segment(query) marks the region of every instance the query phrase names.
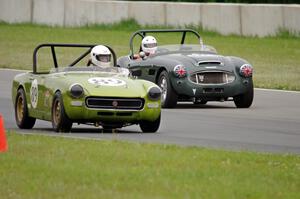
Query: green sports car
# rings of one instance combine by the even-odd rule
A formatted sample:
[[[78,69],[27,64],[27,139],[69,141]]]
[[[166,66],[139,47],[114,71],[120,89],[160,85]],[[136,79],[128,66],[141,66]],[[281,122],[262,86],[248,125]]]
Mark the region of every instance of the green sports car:
[[[87,59],[91,49],[96,45],[70,44],[41,44],[34,50],[33,59],[33,71],[20,74],[14,77],[12,88],[12,97],[14,105],[16,122],[19,128],[24,129],[30,129],[34,126],[36,119],[51,121],[54,131],[59,132],[70,132],[73,123],[101,126],[105,129],[111,129],[120,128],[129,125],[138,124],[143,132],[156,132],[160,126],[161,112],[161,89],[152,82],[133,78],[127,69],[115,67],[103,70],[96,66],[78,65],[85,59]],[[56,49],[60,50],[77,49],[85,51],[70,64],[65,67],[58,67],[58,57],[62,57],[56,55]],[[41,48],[49,50],[52,54],[53,66],[49,71],[42,71],[37,65],[37,53]],[[114,67],[116,65],[116,56],[114,51],[109,46],[105,46],[111,50]]]
[[[209,101],[229,101],[233,100],[237,108],[247,108],[251,106],[254,94],[252,77],[253,69],[252,65],[247,61],[241,58],[232,56],[225,56],[218,54],[214,48],[210,46],[204,45],[201,37],[196,31],[189,29],[164,29],[162,30],[140,30],[133,33],[130,39],[130,53],[126,56],[120,57],[117,64],[121,67],[127,68],[136,73],[138,78],[151,81],[159,85],[162,90],[162,107],[167,108],[175,107],[178,101],[191,101],[195,104],[205,104]],[[158,45],[155,54],[147,56],[142,52],[142,48],[137,45],[137,42],[148,35],[154,36],[158,38]],[[171,36],[167,44],[160,43],[160,38],[175,33],[177,34],[178,42],[174,44]]]

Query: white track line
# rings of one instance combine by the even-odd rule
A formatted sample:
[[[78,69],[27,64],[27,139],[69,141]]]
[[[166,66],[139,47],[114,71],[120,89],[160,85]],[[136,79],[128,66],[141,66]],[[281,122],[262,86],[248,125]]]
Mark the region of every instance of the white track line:
[[[291,93],[295,93],[300,94],[300,91],[296,91],[286,90],[270,89],[256,88],[254,89],[257,90],[272,92],[280,92]]]

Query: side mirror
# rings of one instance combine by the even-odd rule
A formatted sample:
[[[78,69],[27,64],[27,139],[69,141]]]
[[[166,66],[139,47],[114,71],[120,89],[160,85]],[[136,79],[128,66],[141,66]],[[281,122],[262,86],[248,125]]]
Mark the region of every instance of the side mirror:
[[[136,76],[137,77],[142,75],[142,71],[140,70],[133,70],[132,72],[131,70],[131,74],[134,78]]]

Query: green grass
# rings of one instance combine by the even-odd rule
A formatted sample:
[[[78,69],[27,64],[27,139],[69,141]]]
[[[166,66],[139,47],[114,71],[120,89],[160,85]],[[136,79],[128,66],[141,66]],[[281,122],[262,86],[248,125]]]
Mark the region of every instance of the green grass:
[[[11,25],[0,22],[0,67],[8,68],[31,69],[32,65],[32,53],[34,48],[41,43],[80,43],[107,44],[113,47],[119,56],[125,55],[129,53],[129,40],[131,33],[141,28],[163,28],[161,27],[141,27],[133,21],[125,21],[120,24],[106,25],[97,25],[78,28],[65,28],[26,24],[19,24]],[[300,38],[283,32],[276,37],[259,38],[255,37],[227,36],[222,36],[216,33],[203,31],[198,28],[204,40],[204,43],[214,46],[220,54],[238,56],[247,60],[252,63],[255,69],[254,80],[256,87],[295,90],[300,90]],[[158,37],[159,44],[178,42],[179,38],[177,34]],[[69,54],[61,51],[61,56],[65,59],[70,58]],[[39,60],[43,63],[49,63],[51,57],[48,55],[46,61]],[[46,55],[46,52],[41,54]]]
[[[232,152],[192,147],[182,147],[171,145],[164,145],[133,143],[123,142],[114,140],[110,141],[83,140],[33,135],[24,135],[8,132],[7,137],[10,151],[0,154],[0,188],[1,198],[112,198],[116,199],[135,198],[151,199],[156,198],[200,198],[236,198],[240,199],[247,198],[286,198],[300,198],[300,157],[296,155],[263,154],[247,152]]]

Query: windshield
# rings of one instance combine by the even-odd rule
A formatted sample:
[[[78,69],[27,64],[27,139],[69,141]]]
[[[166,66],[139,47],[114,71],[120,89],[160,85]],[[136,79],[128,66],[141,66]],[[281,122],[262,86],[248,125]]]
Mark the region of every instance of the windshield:
[[[101,73],[106,75],[117,76],[123,76],[127,77],[130,73],[128,69],[127,68],[113,67],[108,67],[104,68],[95,66],[74,66],[72,67],[64,67],[52,68],[50,72],[51,73],[67,72],[78,73]]]
[[[159,46],[159,44],[156,52],[157,54],[161,53],[178,52],[188,52],[192,51],[193,52],[197,51],[213,53],[216,54],[217,52],[215,48],[211,46],[206,45],[200,46],[202,45],[187,44],[179,45],[181,44],[178,44],[174,45],[165,45]]]

